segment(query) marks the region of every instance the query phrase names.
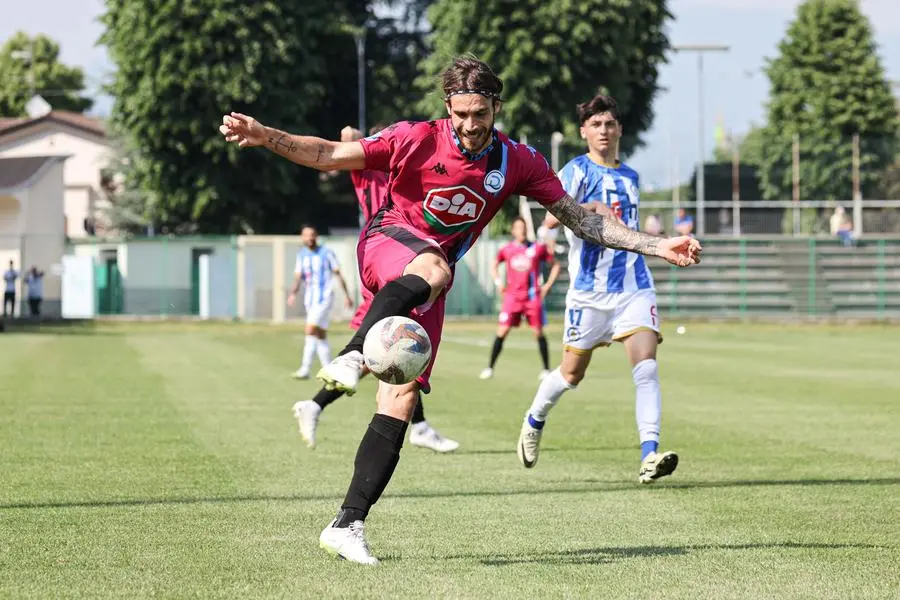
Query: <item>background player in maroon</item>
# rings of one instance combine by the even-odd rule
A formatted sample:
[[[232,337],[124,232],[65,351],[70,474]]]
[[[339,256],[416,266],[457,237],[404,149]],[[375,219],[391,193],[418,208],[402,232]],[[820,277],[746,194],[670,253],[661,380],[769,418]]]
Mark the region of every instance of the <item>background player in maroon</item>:
[[[361,564],[378,564],[364,537],[364,520],[385,489],[398,462],[406,427],[420,391],[430,391],[429,376],[439,347],[446,291],[452,282],[453,268],[510,195],[524,195],[535,199],[577,236],[606,247],[660,257],[682,267],[699,262],[700,242],[686,236],[662,239],[634,231],[611,219],[588,211],[566,194],[545,158],[530,147],[514,142],[493,127],[504,85],[487,64],[473,58],[457,58],[441,77],[448,118],[431,122],[395,124],[377,135],[358,142],[331,142],[317,137],[294,135],[266,126],[239,112],[225,115],[220,129],[226,140],[242,147],[260,146],[302,165],[322,170],[388,169],[391,208],[374,216],[358,247],[362,282],[376,295],[362,324],[340,356],[321,370],[318,376],[332,386],[354,392],[363,366],[362,348],[366,333],[377,322],[389,316],[410,315],[426,328],[433,347],[432,363],[420,379],[405,385],[379,384],[378,409],[361,441],[349,489],[337,517],[320,533],[320,545],[331,553]]]
[[[387,204],[388,196],[388,175],[385,171],[367,170],[354,170],[349,173],[360,205],[364,225],[363,230],[375,214]],[[316,448],[318,422],[323,409],[346,393],[342,390],[323,386],[311,400],[302,400],[295,403],[292,408],[301,435],[310,448]],[[459,447],[459,443],[442,435],[427,422],[420,394],[413,412],[410,423],[409,441],[412,445],[430,449],[436,452],[445,453],[454,451]],[[362,285],[361,294],[363,298],[350,323],[351,329],[358,330],[374,296],[366,287]],[[341,132],[341,142],[349,142],[361,139],[364,135],[354,127],[347,126]],[[372,136],[385,128],[382,124],[371,127],[369,132]],[[364,368],[364,374],[369,371]]]
[[[559,274],[560,265],[546,245],[540,242],[528,242],[525,221],[522,217],[516,217],[511,225],[512,240],[500,249],[492,266],[492,276],[502,294],[502,304],[498,319],[498,328],[491,352],[489,364],[480,374],[481,380],[493,377],[493,369],[502,349],[503,343],[511,328],[518,327],[524,317],[535,332],[543,367],[538,378],[543,378],[549,371],[549,361],[547,341],[543,331],[546,321],[543,301]],[[545,263],[552,266],[546,282],[541,286],[540,279]],[[505,281],[499,278],[498,268],[501,263],[507,264]]]

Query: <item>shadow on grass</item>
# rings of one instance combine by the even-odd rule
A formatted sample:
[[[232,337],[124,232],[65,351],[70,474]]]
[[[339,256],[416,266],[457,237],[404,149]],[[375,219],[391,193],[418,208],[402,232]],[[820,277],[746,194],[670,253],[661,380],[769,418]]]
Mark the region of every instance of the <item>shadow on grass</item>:
[[[507,490],[410,492],[406,493],[386,494],[385,498],[396,499],[410,499],[525,496],[544,494],[584,494],[644,490],[664,493],[669,490],[731,488],[783,486],[887,486],[900,485],[900,478],[881,478],[875,479],[747,480],[684,483],[661,483],[651,488],[641,486],[633,482],[597,482],[593,485],[530,488]],[[339,500],[342,493],[291,495],[245,495],[198,497],[185,497],[67,501],[36,501],[0,504],[0,510],[79,508],[103,508],[205,504],[221,504],[255,502],[294,502]]]
[[[693,552],[712,551],[728,551],[796,549],[811,550],[871,549],[883,550],[892,548],[877,545],[848,543],[841,544],[784,542],[766,543],[724,544],[707,544],[676,546],[599,547],[586,549],[543,552],[518,553],[505,555],[465,554],[435,557],[440,560],[466,559],[475,560],[486,566],[506,566],[522,564],[566,565],[605,564],[632,558],[683,556]]]

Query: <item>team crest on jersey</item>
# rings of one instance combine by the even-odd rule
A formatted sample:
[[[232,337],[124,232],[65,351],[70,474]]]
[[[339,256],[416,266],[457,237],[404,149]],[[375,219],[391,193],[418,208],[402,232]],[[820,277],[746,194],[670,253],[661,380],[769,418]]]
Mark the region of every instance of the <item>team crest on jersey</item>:
[[[454,187],[432,189],[427,194],[423,204],[425,221],[431,226],[439,231],[446,233],[459,231],[464,229],[479,219],[487,206],[487,202],[467,186],[452,186]]]
[[[501,191],[505,184],[505,176],[498,170],[492,170],[486,174],[483,184],[485,189],[492,194],[496,194]]]
[[[510,261],[510,267],[514,270],[520,272],[527,272],[531,267],[532,261],[527,255],[527,250],[525,254],[519,254],[513,257]]]

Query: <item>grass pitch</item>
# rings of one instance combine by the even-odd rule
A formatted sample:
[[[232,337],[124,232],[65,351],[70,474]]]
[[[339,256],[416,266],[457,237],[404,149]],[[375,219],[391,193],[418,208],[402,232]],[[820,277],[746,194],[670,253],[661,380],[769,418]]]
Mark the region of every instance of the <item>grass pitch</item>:
[[[366,380],[356,397],[341,399],[322,413],[317,451],[304,448],[289,410],[295,400],[312,396],[316,382],[293,382],[303,335],[297,327],[191,324],[130,324],[0,335],[0,597],[7,598],[323,598],[685,598],[900,598],[900,332],[890,328],[750,325],[688,325],[687,335],[676,335],[670,322],[659,357],[664,403],[662,448],[678,450],[682,462],[674,475],[649,488],[636,484],[639,458],[630,370],[621,347],[598,351],[585,382],[564,397],[548,421],[539,465],[528,472],[517,463],[515,448],[520,422],[537,386],[538,359],[535,342],[527,331],[513,331],[490,382],[476,379],[487,359],[492,323],[449,324],[425,411],[431,424],[463,444],[455,455],[435,455],[407,444],[394,479],[367,522],[368,539],[382,566],[370,569],[333,560],[317,547],[317,535],[335,514],[349,481],[358,442],[373,411],[374,382]],[[347,338],[340,325],[333,328],[334,346]],[[559,340],[559,324],[550,328],[550,340]]]

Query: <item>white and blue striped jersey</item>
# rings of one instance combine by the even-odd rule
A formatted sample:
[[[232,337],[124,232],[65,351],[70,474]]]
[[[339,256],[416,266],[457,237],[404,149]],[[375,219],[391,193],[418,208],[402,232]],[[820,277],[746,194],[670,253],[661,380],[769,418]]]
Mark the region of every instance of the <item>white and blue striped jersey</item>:
[[[565,233],[570,246],[568,265],[570,280],[568,296],[571,300],[589,303],[596,301],[605,294],[628,292],[654,288],[653,278],[642,255],[621,250],[612,250],[576,237],[567,227]],[[639,230],[639,177],[635,171],[623,163],[616,168],[599,165],[585,153],[568,162],[561,171],[559,176],[567,193],[578,203],[603,202],[617,213],[627,226],[635,230]]]
[[[300,275],[304,283],[304,303],[307,308],[317,305],[331,304],[333,297],[333,273],[339,268],[339,264],[333,251],[320,245],[314,251],[305,246],[297,253],[294,272]]]

